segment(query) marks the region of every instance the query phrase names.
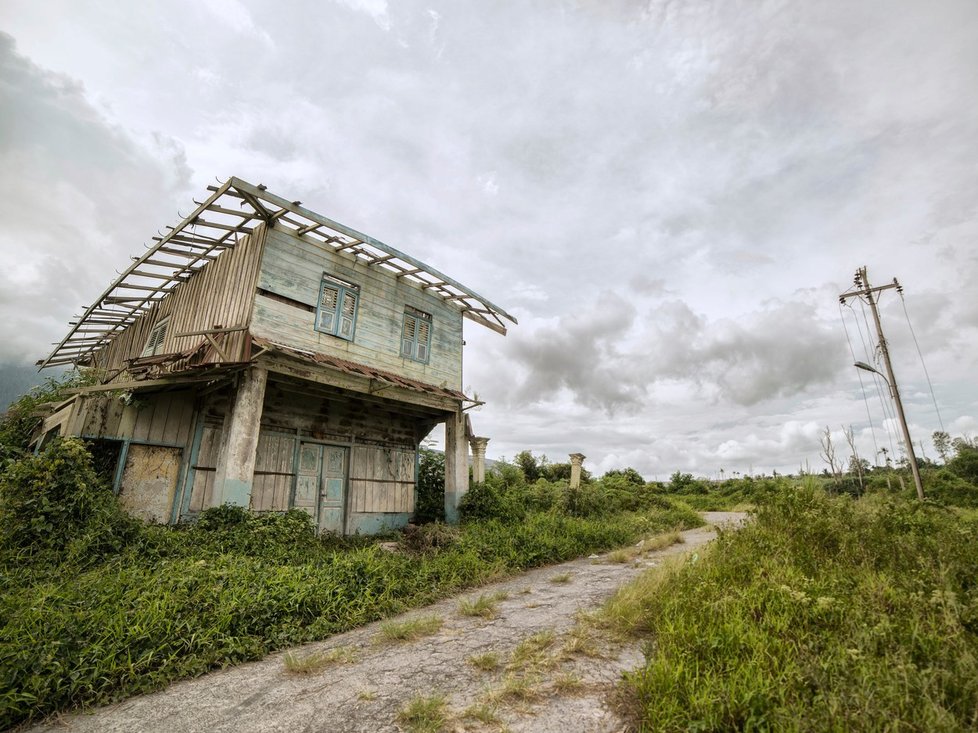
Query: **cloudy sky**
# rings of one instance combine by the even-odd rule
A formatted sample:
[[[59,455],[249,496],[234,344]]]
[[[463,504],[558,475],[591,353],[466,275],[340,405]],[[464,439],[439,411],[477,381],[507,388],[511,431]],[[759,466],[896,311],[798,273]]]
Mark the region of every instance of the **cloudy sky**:
[[[490,437],[489,456],[511,456],[525,447],[559,461],[580,450],[594,472],[627,465],[661,480],[677,469],[702,474],[819,469],[819,430],[853,424],[864,456],[891,445],[885,406],[870,379],[865,402],[844,329],[863,361],[866,321],[858,303],[840,312],[838,298],[862,264],[876,285],[898,276],[946,429],[954,435],[978,433],[978,8],[974,0],[818,2],[783,0],[508,2],[344,0],[262,3],[255,0],[151,0],[140,3],[4,0],[0,14],[0,364],[32,363],[66,332],[66,325],[164,225],[175,223],[214,180],[236,174],[396,246],[462,281],[520,318],[505,338],[468,322],[464,386],[489,404],[473,413],[475,430]],[[880,303],[915,438],[933,455],[929,436],[940,424],[899,295],[889,290]]]

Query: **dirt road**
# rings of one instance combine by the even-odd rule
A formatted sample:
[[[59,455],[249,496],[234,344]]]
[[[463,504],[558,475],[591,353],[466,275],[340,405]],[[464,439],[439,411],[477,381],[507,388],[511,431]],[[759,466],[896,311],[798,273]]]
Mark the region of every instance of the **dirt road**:
[[[576,625],[578,612],[596,609],[617,587],[668,556],[691,551],[713,538],[713,530],[707,527],[683,532],[684,542],[653,552],[645,552],[630,562],[610,562],[607,556],[585,558],[529,572],[399,616],[397,622],[435,617],[443,622],[436,632],[413,641],[384,641],[380,622],[293,650],[295,658],[336,656],[323,670],[300,675],[286,669],[285,653],[169,686],[166,690],[88,712],[49,720],[32,731],[209,733],[287,731],[370,732],[410,730],[397,716],[413,699],[443,696],[449,731],[619,731],[624,724],[605,703],[623,671],[639,667],[644,659],[638,645],[615,644]],[[460,614],[460,600],[497,596],[493,619]],[[744,514],[712,512],[703,514],[709,523],[740,522]]]

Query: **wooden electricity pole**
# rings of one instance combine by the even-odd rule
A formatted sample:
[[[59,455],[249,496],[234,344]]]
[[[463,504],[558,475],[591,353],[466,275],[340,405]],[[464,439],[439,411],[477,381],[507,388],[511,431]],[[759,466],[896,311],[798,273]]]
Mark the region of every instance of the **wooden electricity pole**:
[[[892,398],[894,402],[914,480],[918,499],[923,501],[924,497],[921,478],[896,380],[891,363],[887,342],[884,336],[877,304],[878,298],[873,296],[883,290],[894,289],[902,293],[902,289],[895,277],[892,283],[874,288],[870,286],[866,267],[862,267],[855,273],[855,289],[840,295],[840,302],[845,302],[848,297],[862,297],[869,303],[879,340],[879,347],[886,370],[886,375],[880,374],[888,384]],[[856,367],[879,373],[874,367],[857,362]]]

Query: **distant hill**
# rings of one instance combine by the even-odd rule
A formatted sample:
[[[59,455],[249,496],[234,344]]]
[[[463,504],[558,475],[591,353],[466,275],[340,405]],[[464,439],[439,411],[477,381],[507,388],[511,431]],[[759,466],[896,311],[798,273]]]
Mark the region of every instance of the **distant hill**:
[[[47,378],[60,376],[65,370],[61,369],[47,369],[39,373],[36,366],[17,363],[0,363],[0,413],[5,412],[8,406],[34,387],[43,384]]]

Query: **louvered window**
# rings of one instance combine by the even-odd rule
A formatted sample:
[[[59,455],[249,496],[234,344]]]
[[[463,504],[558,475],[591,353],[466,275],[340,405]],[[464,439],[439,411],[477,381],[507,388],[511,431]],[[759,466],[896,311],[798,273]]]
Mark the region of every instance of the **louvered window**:
[[[141,358],[156,355],[162,352],[162,345],[166,336],[168,324],[168,319],[164,319],[154,326],[148,339],[140,355]]]
[[[316,329],[321,332],[336,336],[353,341],[359,296],[359,287],[324,275],[321,287],[318,307],[316,314]]]
[[[428,362],[430,351],[432,315],[407,307],[404,313],[401,341],[401,355],[407,358],[424,363]]]

